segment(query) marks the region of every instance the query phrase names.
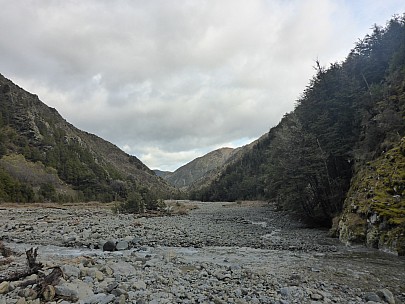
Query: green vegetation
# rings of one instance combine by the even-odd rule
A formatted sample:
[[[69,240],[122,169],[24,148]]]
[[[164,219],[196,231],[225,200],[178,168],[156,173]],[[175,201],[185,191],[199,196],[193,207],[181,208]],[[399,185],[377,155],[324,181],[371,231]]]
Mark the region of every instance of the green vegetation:
[[[59,202],[82,201],[99,201],[103,202],[118,201],[126,201],[130,193],[136,192],[143,187],[150,189],[154,188],[154,193],[164,198],[177,194],[169,185],[159,178],[135,157],[127,154],[115,146],[94,135],[81,131],[68,123],[58,114],[56,110],[48,107],[39,100],[37,96],[28,93],[0,75],[0,170],[1,174],[0,195],[0,202],[36,202],[46,201]]]
[[[163,200],[157,198],[152,192],[145,188],[142,188],[135,192],[131,192],[128,197],[124,202],[118,203],[112,208],[115,213],[143,213],[149,211],[162,210],[166,206]]]
[[[341,228],[339,233],[342,240],[351,242],[360,240],[366,243],[370,246],[379,248],[386,247],[396,251],[400,254],[405,254],[405,201],[404,197],[405,185],[405,138],[402,138],[401,142],[383,154],[375,160],[368,163],[354,177],[345,202],[345,209],[339,224]],[[360,221],[364,222],[361,226],[355,223]]]
[[[375,159],[398,143],[405,134],[405,16],[396,16],[384,27],[374,26],[372,34],[359,41],[344,62],[331,64],[327,69],[316,62],[316,74],[298,100],[294,111],[286,115],[277,126],[273,128],[247,153],[239,160],[225,169],[210,186],[190,194],[192,199],[233,201],[247,199],[264,199],[276,202],[280,208],[290,211],[312,224],[331,226],[333,218],[341,214],[352,177],[369,162]],[[388,210],[382,205],[373,207],[377,212],[402,214],[401,209],[392,201]],[[383,185],[389,190],[382,190],[384,194],[388,191],[402,197],[403,193],[397,193],[398,185]],[[390,216],[392,224],[402,222],[402,217]],[[405,175],[401,166],[397,171],[399,176]],[[393,179],[387,175],[384,179]]]

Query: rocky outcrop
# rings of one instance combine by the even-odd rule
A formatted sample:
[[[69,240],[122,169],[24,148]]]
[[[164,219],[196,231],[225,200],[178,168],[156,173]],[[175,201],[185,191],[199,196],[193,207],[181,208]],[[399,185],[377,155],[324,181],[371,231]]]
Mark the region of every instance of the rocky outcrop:
[[[338,222],[337,232],[340,239],[347,244],[364,244],[370,247],[377,248],[393,252],[399,255],[405,255],[405,201],[404,197],[405,193],[405,138],[402,138],[401,142],[395,147],[386,152],[377,159],[368,163],[366,167],[360,170],[353,179],[352,184],[347,196],[343,213]]]
[[[197,158],[190,162],[179,168],[175,172],[164,174],[162,177],[166,180],[172,185],[179,188],[183,189],[187,189],[191,185],[199,180],[203,179],[207,176],[214,174],[223,167],[231,156],[234,155],[236,150],[232,148],[222,148],[211,152],[201,157]]]

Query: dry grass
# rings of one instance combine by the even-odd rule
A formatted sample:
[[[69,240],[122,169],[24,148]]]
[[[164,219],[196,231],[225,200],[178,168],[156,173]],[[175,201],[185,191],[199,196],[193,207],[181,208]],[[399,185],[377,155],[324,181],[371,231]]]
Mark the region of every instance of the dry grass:
[[[89,202],[67,203],[14,203],[12,202],[0,203],[0,208],[30,208],[34,209],[35,208],[49,208],[54,209],[77,208],[94,208],[111,209],[111,206],[115,203],[106,203],[96,202],[92,201],[94,202]]]
[[[169,201],[165,201],[165,203],[171,215],[188,215],[191,210],[199,209],[198,205],[189,201],[183,201],[171,200]]]
[[[229,203],[222,205],[225,207],[238,207],[236,206],[243,207],[262,207],[269,206],[269,203],[264,201],[237,201],[235,202]]]

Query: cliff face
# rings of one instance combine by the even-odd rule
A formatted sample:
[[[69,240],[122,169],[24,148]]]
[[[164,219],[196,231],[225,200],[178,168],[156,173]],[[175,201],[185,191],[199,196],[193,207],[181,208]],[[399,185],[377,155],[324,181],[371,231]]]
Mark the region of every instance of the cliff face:
[[[344,211],[338,222],[337,232],[340,239],[347,244],[353,244],[357,243],[380,249],[391,251],[400,255],[405,255],[405,140],[405,136],[398,145],[389,150],[375,160],[369,163],[356,174],[353,180],[344,205]]]

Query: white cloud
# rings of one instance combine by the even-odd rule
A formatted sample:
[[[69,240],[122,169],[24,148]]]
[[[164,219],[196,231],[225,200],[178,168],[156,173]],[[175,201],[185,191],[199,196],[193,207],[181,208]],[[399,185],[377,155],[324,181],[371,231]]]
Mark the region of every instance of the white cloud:
[[[394,14],[405,12],[405,4],[398,0],[375,1],[323,0],[258,0],[246,1],[242,0],[132,1],[54,1],[38,0],[29,2],[1,0],[0,26],[3,30],[0,45],[0,72],[31,92],[38,94],[41,100],[55,108],[70,122],[82,129],[97,134],[139,157],[151,168],[173,169],[214,148],[237,142],[243,144],[262,135],[278,122],[284,113],[292,110],[295,102],[313,74],[314,59],[319,58],[324,65],[337,60],[343,60],[356,41],[367,33],[374,22],[382,23]]]

